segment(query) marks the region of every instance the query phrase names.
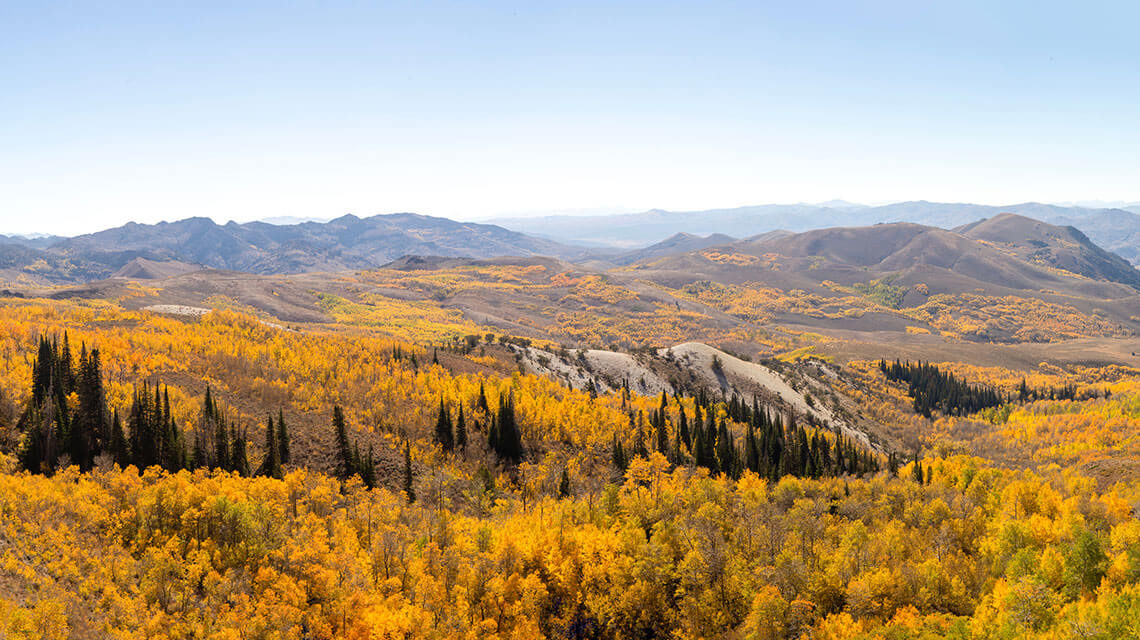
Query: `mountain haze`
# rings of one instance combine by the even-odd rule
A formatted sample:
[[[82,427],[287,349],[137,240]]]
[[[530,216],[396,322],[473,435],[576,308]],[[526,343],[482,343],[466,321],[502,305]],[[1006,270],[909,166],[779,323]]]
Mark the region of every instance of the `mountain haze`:
[[[659,242],[677,233],[703,235],[722,233],[738,237],[745,237],[776,230],[799,231],[836,226],[863,226],[881,223],[908,222],[951,229],[1004,213],[1012,213],[1056,224],[1076,227],[1097,244],[1124,257],[1135,264],[1140,262],[1140,215],[1130,210],[1030,203],[1001,206],[913,201],[877,206],[865,206],[840,201],[818,204],[765,205],[693,211],[671,211],[656,209],[642,213],[601,216],[552,216],[532,218],[505,218],[492,221],[518,231],[571,243],[629,247]]]
[[[59,239],[42,249],[22,244],[0,244],[0,266],[9,280],[23,278],[46,283],[63,283],[89,281],[112,276],[139,258],[156,264],[171,261],[207,268],[262,274],[352,270],[374,268],[408,253],[458,257],[535,256],[574,257],[582,250],[491,225],[460,222],[415,214],[392,214],[361,218],[349,214],[326,223],[310,222],[280,226],[263,222],[217,224],[205,216],[150,225],[134,223],[82,236]],[[139,273],[153,272],[153,264]]]

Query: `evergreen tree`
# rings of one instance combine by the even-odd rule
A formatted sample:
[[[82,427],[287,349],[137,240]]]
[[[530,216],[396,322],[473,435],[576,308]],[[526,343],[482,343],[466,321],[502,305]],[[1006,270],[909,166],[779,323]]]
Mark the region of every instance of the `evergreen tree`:
[[[644,416],[639,410],[635,419],[633,413],[630,414],[631,424],[636,426],[633,447],[633,456],[647,458],[648,456],[648,450],[645,443]]]
[[[247,452],[246,435],[244,431],[239,432],[236,427],[231,426],[231,434],[232,438],[231,451],[231,464],[232,470],[243,476],[250,476],[250,468],[247,456]]]
[[[655,416],[655,422],[654,426],[655,432],[655,442],[657,451],[664,455],[668,453],[668,437],[666,427],[667,395],[662,391],[659,408]]]
[[[214,464],[217,468],[228,471],[235,470],[232,461],[230,442],[224,419],[223,420],[220,416],[216,417],[215,438],[215,456]]]
[[[488,400],[485,391],[484,383],[481,380],[479,390],[479,394],[476,406],[480,410],[486,415],[490,415],[490,410]]]
[[[467,430],[462,403],[460,405],[455,427],[455,434],[456,444],[459,448],[461,450],[465,452],[467,444]]]
[[[33,397],[31,405],[22,415],[18,426],[24,435],[18,451],[18,460],[23,468],[33,473],[51,473],[54,467],[49,461],[52,457],[50,451],[50,441],[54,426],[51,417],[47,415],[45,410],[50,410],[51,404],[38,405]]]
[[[967,415],[987,408],[999,406],[1007,400],[1001,394],[989,387],[971,385],[934,365],[923,363],[903,363],[897,360],[889,366],[885,360],[880,360],[879,367],[888,380],[905,382],[908,386],[908,394],[913,400],[913,409],[929,419],[935,409],[946,415]],[[1038,390],[1030,390],[1023,382],[1019,389],[1019,397],[1022,401],[1031,396],[1039,395]]]
[[[436,443],[440,445],[445,452],[449,452],[453,450],[455,442],[453,428],[450,415],[441,397],[434,434]]]
[[[111,430],[110,447],[110,452],[115,463],[124,467],[128,465],[130,461],[130,452],[128,447],[128,443],[118,411],[116,409],[113,414]]]
[[[497,422],[498,430],[496,451],[501,459],[511,462],[518,462],[523,457],[523,448],[521,440],[521,434],[517,425],[514,405],[513,392],[507,398],[501,401]]]
[[[289,464],[291,459],[290,448],[290,444],[288,430],[283,416],[283,412],[280,409],[276,425],[277,431],[276,439],[278,447],[278,457],[279,461],[282,465]]]
[[[68,440],[68,448],[72,461],[84,471],[89,470],[93,465],[94,458],[101,453],[106,441],[109,427],[107,423],[105,396],[102,379],[99,351],[95,348],[88,354],[85,343],[81,348],[76,386],[78,401],[74,417],[71,421]]]
[[[722,418],[719,422],[719,427],[717,432],[716,455],[720,471],[730,476],[734,476],[738,475],[738,470],[736,458],[736,449],[732,438],[727,428],[726,421]]]
[[[571,488],[570,479],[568,474],[568,470],[564,467],[562,470],[559,485],[559,497],[564,498],[571,496]]]
[[[376,485],[374,454],[373,446],[370,443],[367,456],[363,461],[363,467],[361,475],[362,480],[367,488],[372,490]]]
[[[614,442],[612,446],[612,461],[615,467],[624,472],[628,467],[628,460],[621,442],[615,434],[614,438]]]
[[[173,418],[168,420],[169,428],[168,430],[169,438],[165,448],[165,455],[163,463],[164,468],[172,472],[176,472],[186,467],[187,461],[185,446],[181,432]]]
[[[333,417],[333,423],[337,445],[338,458],[337,461],[337,472],[339,477],[343,480],[351,476],[355,470],[353,462],[351,449],[347,434],[347,430],[342,408],[338,405],[334,406]]]
[[[497,416],[490,416],[487,436],[488,442],[488,447],[493,451],[498,453],[499,443],[499,433]]]
[[[267,421],[266,429],[265,454],[263,462],[259,469],[259,475],[262,475],[274,478],[282,478],[282,473],[280,455],[281,451],[277,439],[277,429],[274,423],[272,416],[270,416]]]
[[[405,442],[404,473],[403,487],[408,504],[416,502],[416,495],[414,489],[414,481],[413,474],[410,451],[410,444]]]
[[[692,444],[692,439],[684,406],[679,404],[679,439],[683,442],[685,447],[691,450]]]
[[[750,422],[747,427],[744,443],[743,464],[745,468],[755,473],[760,473],[761,469],[760,461],[761,462],[759,446],[756,436],[754,425]]]

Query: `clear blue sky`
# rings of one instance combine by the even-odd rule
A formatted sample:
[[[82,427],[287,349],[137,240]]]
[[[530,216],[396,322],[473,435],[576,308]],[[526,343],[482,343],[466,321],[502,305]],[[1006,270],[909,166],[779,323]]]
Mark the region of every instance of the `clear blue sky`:
[[[470,219],[505,213],[594,208],[687,209],[838,198],[875,202],[912,199],[1006,203],[1019,201],[1140,200],[1140,14],[1134,3],[866,2],[631,3],[439,2],[386,3],[176,2],[62,4],[0,1],[0,232],[78,233],[133,220],[149,222],[198,215],[241,220],[284,215],[326,217],[408,211]]]

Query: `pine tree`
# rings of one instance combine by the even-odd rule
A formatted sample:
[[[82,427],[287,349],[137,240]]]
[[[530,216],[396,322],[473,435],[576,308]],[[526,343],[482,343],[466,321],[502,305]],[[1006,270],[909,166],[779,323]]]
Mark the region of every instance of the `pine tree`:
[[[111,430],[110,447],[110,452],[115,463],[123,467],[128,466],[130,459],[130,452],[128,447],[128,443],[118,411],[116,409],[113,414]]]
[[[361,461],[362,463],[361,477],[363,482],[368,489],[375,489],[376,481],[375,473],[374,452],[373,445],[370,444],[369,447],[367,457]]]
[[[333,423],[337,444],[338,457],[337,464],[337,469],[338,475],[342,480],[348,478],[353,474],[354,468],[351,450],[347,435],[347,431],[343,411],[339,405],[334,406],[333,417]]]
[[[163,465],[165,469],[171,472],[176,472],[185,468],[187,464],[185,446],[181,432],[173,418],[169,418],[168,423],[169,427],[168,431],[169,437],[165,450],[165,456],[163,460]]]
[[[559,485],[559,497],[564,498],[571,496],[571,488],[570,479],[568,474],[568,470],[564,467],[562,470]]]
[[[24,435],[18,453],[18,460],[23,468],[33,473],[50,473],[52,467],[48,462],[48,441],[50,431],[52,427],[50,419],[44,415],[44,409],[33,399],[31,406],[21,416],[19,426]]]
[[[666,428],[666,415],[668,403],[666,393],[662,391],[660,401],[660,405],[655,417],[655,442],[657,451],[664,455],[668,453],[668,436]]]
[[[250,470],[247,455],[246,435],[244,431],[240,432],[235,427],[231,426],[232,443],[231,448],[231,452],[232,458],[231,462],[232,470],[243,476],[250,476]]]
[[[756,473],[760,473],[760,453],[754,425],[750,421],[746,431],[744,443],[743,462],[744,467]]]
[[[634,457],[639,457],[648,458],[648,451],[645,442],[644,416],[639,410],[635,419],[633,413],[630,414],[631,425],[635,425],[635,433],[632,453]]]
[[[267,421],[266,429],[265,452],[265,456],[258,474],[274,478],[281,478],[282,474],[280,456],[281,451],[277,439],[277,429],[274,423],[272,416],[270,416]]]
[[[490,416],[487,436],[488,442],[488,447],[497,453],[499,449],[499,433],[497,416]]]
[[[416,502],[416,495],[414,489],[414,481],[413,474],[410,451],[410,444],[405,442],[404,471],[404,478],[403,485],[405,495],[409,504]]]
[[[467,430],[462,403],[460,405],[455,427],[455,432],[456,444],[459,448],[461,450],[465,452],[467,444]]]
[[[679,405],[679,436],[685,447],[691,450],[692,444],[692,439],[688,423],[686,412],[683,405]]]
[[[107,436],[108,426],[106,416],[105,397],[98,349],[93,349],[89,354],[84,343],[81,348],[76,389],[78,400],[75,415],[71,422],[68,450],[73,462],[85,471],[92,467],[94,458],[101,453]]]
[[[283,415],[283,413],[280,409],[276,425],[277,427],[277,434],[276,438],[279,451],[278,457],[279,461],[282,465],[289,464],[291,460],[289,434]]]
[[[726,420],[720,419],[717,433],[716,454],[720,471],[728,475],[733,476],[737,475],[736,449],[731,436],[727,429]]]
[[[478,409],[482,411],[487,416],[490,412],[488,400],[485,391],[484,383],[481,380],[479,390],[479,394],[476,405]]]
[[[497,444],[497,452],[500,458],[512,462],[518,462],[523,457],[523,449],[520,432],[517,425],[514,404],[513,393],[501,401],[497,423],[498,427]]]
[[[612,449],[612,461],[615,467],[624,472],[628,466],[628,461],[622,443],[615,434]]]
[[[445,452],[449,452],[453,450],[455,442],[452,424],[449,412],[445,406],[443,399],[441,397],[434,434],[436,443],[440,445]]]

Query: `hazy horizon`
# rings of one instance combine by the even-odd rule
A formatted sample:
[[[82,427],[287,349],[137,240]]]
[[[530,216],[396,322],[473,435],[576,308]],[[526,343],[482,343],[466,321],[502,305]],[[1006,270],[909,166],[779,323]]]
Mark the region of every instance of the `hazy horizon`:
[[[202,215],[223,221],[407,211],[470,220],[555,210],[728,208],[770,202],[927,200],[989,203],[1138,200],[1133,178],[1140,170],[1140,90],[1134,81],[1140,46],[1130,31],[1140,9],[1133,6],[964,3],[943,7],[901,2],[771,5],[576,4],[572,7],[494,2],[465,4],[294,6],[260,3],[165,6],[129,2],[95,6],[35,4],[8,6],[0,30],[0,78],[7,90],[0,108],[0,224],[6,232],[75,234],[133,221],[152,222]]]
[[[175,218],[164,218],[149,220],[126,220],[73,233],[63,233],[38,230],[23,231],[0,228],[0,235],[24,237],[49,236],[73,237],[120,226],[133,222],[144,224],[172,223],[195,217],[206,217],[218,224],[260,222],[279,225],[299,224],[306,222],[324,223],[348,215],[364,218],[380,215],[391,215],[408,213],[482,224],[494,224],[501,221],[519,220],[548,217],[580,217],[634,215],[654,211],[667,211],[679,213],[696,213],[715,210],[728,210],[764,206],[827,206],[841,202],[857,207],[876,207],[920,201],[942,204],[978,205],[995,207],[1012,206],[1031,203],[1066,207],[1099,208],[1109,209],[1140,206],[1140,202],[1114,201],[1039,202],[1035,201],[990,203],[982,202],[940,202],[929,200],[893,200],[881,202],[855,202],[837,199],[814,202],[763,202],[723,207],[704,207],[697,209],[676,209],[664,207],[629,208],[616,207],[581,210],[554,209],[513,212],[480,216],[442,216],[416,211],[391,211],[367,213],[350,211],[332,215],[272,215],[242,219],[225,219],[207,215],[194,215]]]

